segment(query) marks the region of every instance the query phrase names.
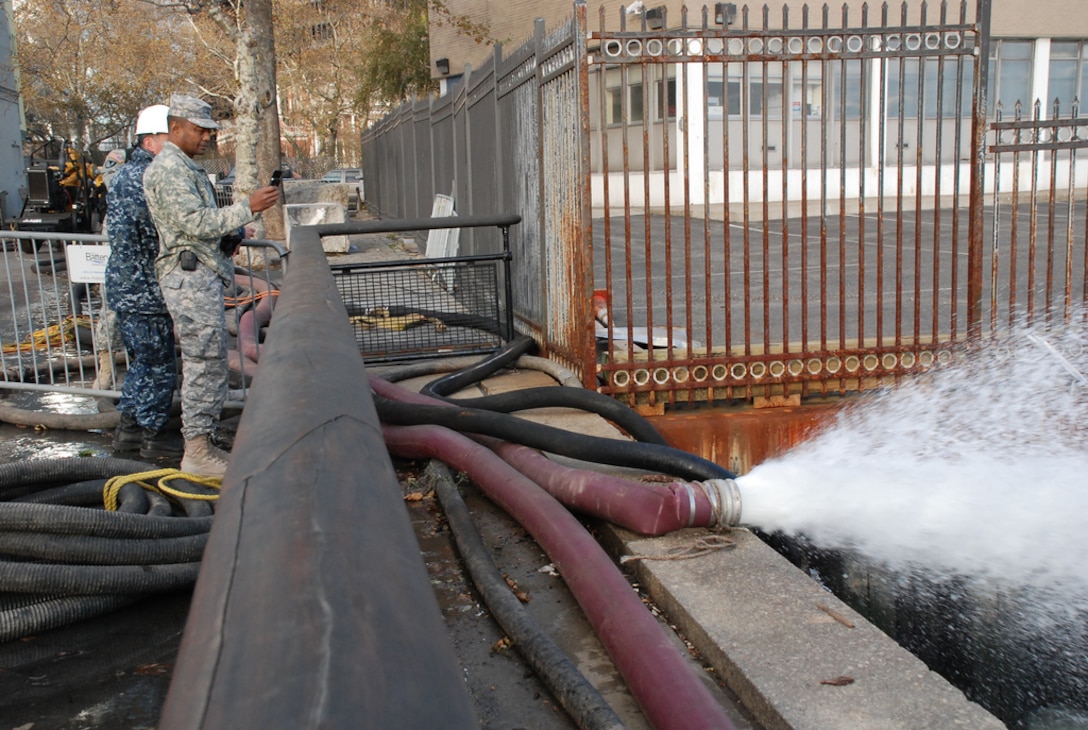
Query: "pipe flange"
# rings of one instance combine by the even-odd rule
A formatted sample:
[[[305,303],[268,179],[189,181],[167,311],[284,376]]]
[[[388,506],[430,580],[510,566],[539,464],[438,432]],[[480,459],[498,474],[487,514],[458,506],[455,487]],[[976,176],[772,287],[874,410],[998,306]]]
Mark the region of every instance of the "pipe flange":
[[[736,526],[740,523],[742,502],[740,492],[734,479],[711,479],[701,482],[714,511],[717,526],[730,527]]]

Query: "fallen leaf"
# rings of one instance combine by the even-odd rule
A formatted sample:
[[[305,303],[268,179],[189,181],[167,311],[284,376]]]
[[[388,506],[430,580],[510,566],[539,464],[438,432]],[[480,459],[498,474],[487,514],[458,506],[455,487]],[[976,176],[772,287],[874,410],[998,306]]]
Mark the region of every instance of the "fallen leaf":
[[[841,676],[830,679],[821,680],[821,685],[842,686],[850,685],[856,681],[853,677],[843,675]]]
[[[422,492],[411,492],[406,494],[404,498],[405,502],[418,502],[423,500],[424,496]]]
[[[136,667],[135,674],[143,676],[149,676],[162,675],[170,672],[173,664],[161,663],[150,663],[142,665]]]

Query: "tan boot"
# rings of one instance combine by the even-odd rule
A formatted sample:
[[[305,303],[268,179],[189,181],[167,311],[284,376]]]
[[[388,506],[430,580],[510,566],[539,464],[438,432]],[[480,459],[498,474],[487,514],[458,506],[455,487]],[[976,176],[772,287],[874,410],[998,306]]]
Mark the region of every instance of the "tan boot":
[[[205,434],[185,442],[184,453],[180,467],[180,471],[200,476],[223,478],[229,462],[229,454],[211,444],[209,436]]]

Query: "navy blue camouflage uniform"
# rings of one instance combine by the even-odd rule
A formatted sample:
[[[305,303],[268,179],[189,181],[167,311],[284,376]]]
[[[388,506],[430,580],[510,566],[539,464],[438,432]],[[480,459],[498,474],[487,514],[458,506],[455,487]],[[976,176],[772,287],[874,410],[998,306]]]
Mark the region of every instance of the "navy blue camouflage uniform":
[[[157,432],[166,426],[177,378],[174,326],[160,289],[155,270],[155,260],[159,253],[159,236],[150,214],[143,185],[144,173],[155,157],[146,150],[137,147],[128,161],[115,175],[107,196],[108,233],[111,250],[105,273],[106,296],[109,307],[116,312],[120,332],[130,361],[118,407],[121,412],[134,418],[138,425]]]

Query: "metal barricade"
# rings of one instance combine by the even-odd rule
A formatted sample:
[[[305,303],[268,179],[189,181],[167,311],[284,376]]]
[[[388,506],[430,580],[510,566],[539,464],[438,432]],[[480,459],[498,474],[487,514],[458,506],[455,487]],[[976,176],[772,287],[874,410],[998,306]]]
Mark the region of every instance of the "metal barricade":
[[[116,398],[120,393],[121,381],[128,362],[113,316],[105,306],[102,282],[108,254],[108,239],[106,235],[15,231],[1,231],[0,236],[0,266],[4,275],[0,285],[0,390],[54,391],[86,396]],[[236,259],[236,282],[225,301],[229,331],[239,339],[239,346],[230,355],[234,372],[231,400],[242,400],[259,356],[261,327],[267,322],[285,266],[285,249],[277,241],[245,240]]]
[[[321,236],[408,231],[440,230],[450,228],[499,228],[504,247],[501,253],[356,264],[332,265],[332,272],[345,305],[364,361],[371,363],[403,361],[426,358],[488,353],[513,336],[509,228],[522,220],[519,216],[456,216],[316,226]]]

